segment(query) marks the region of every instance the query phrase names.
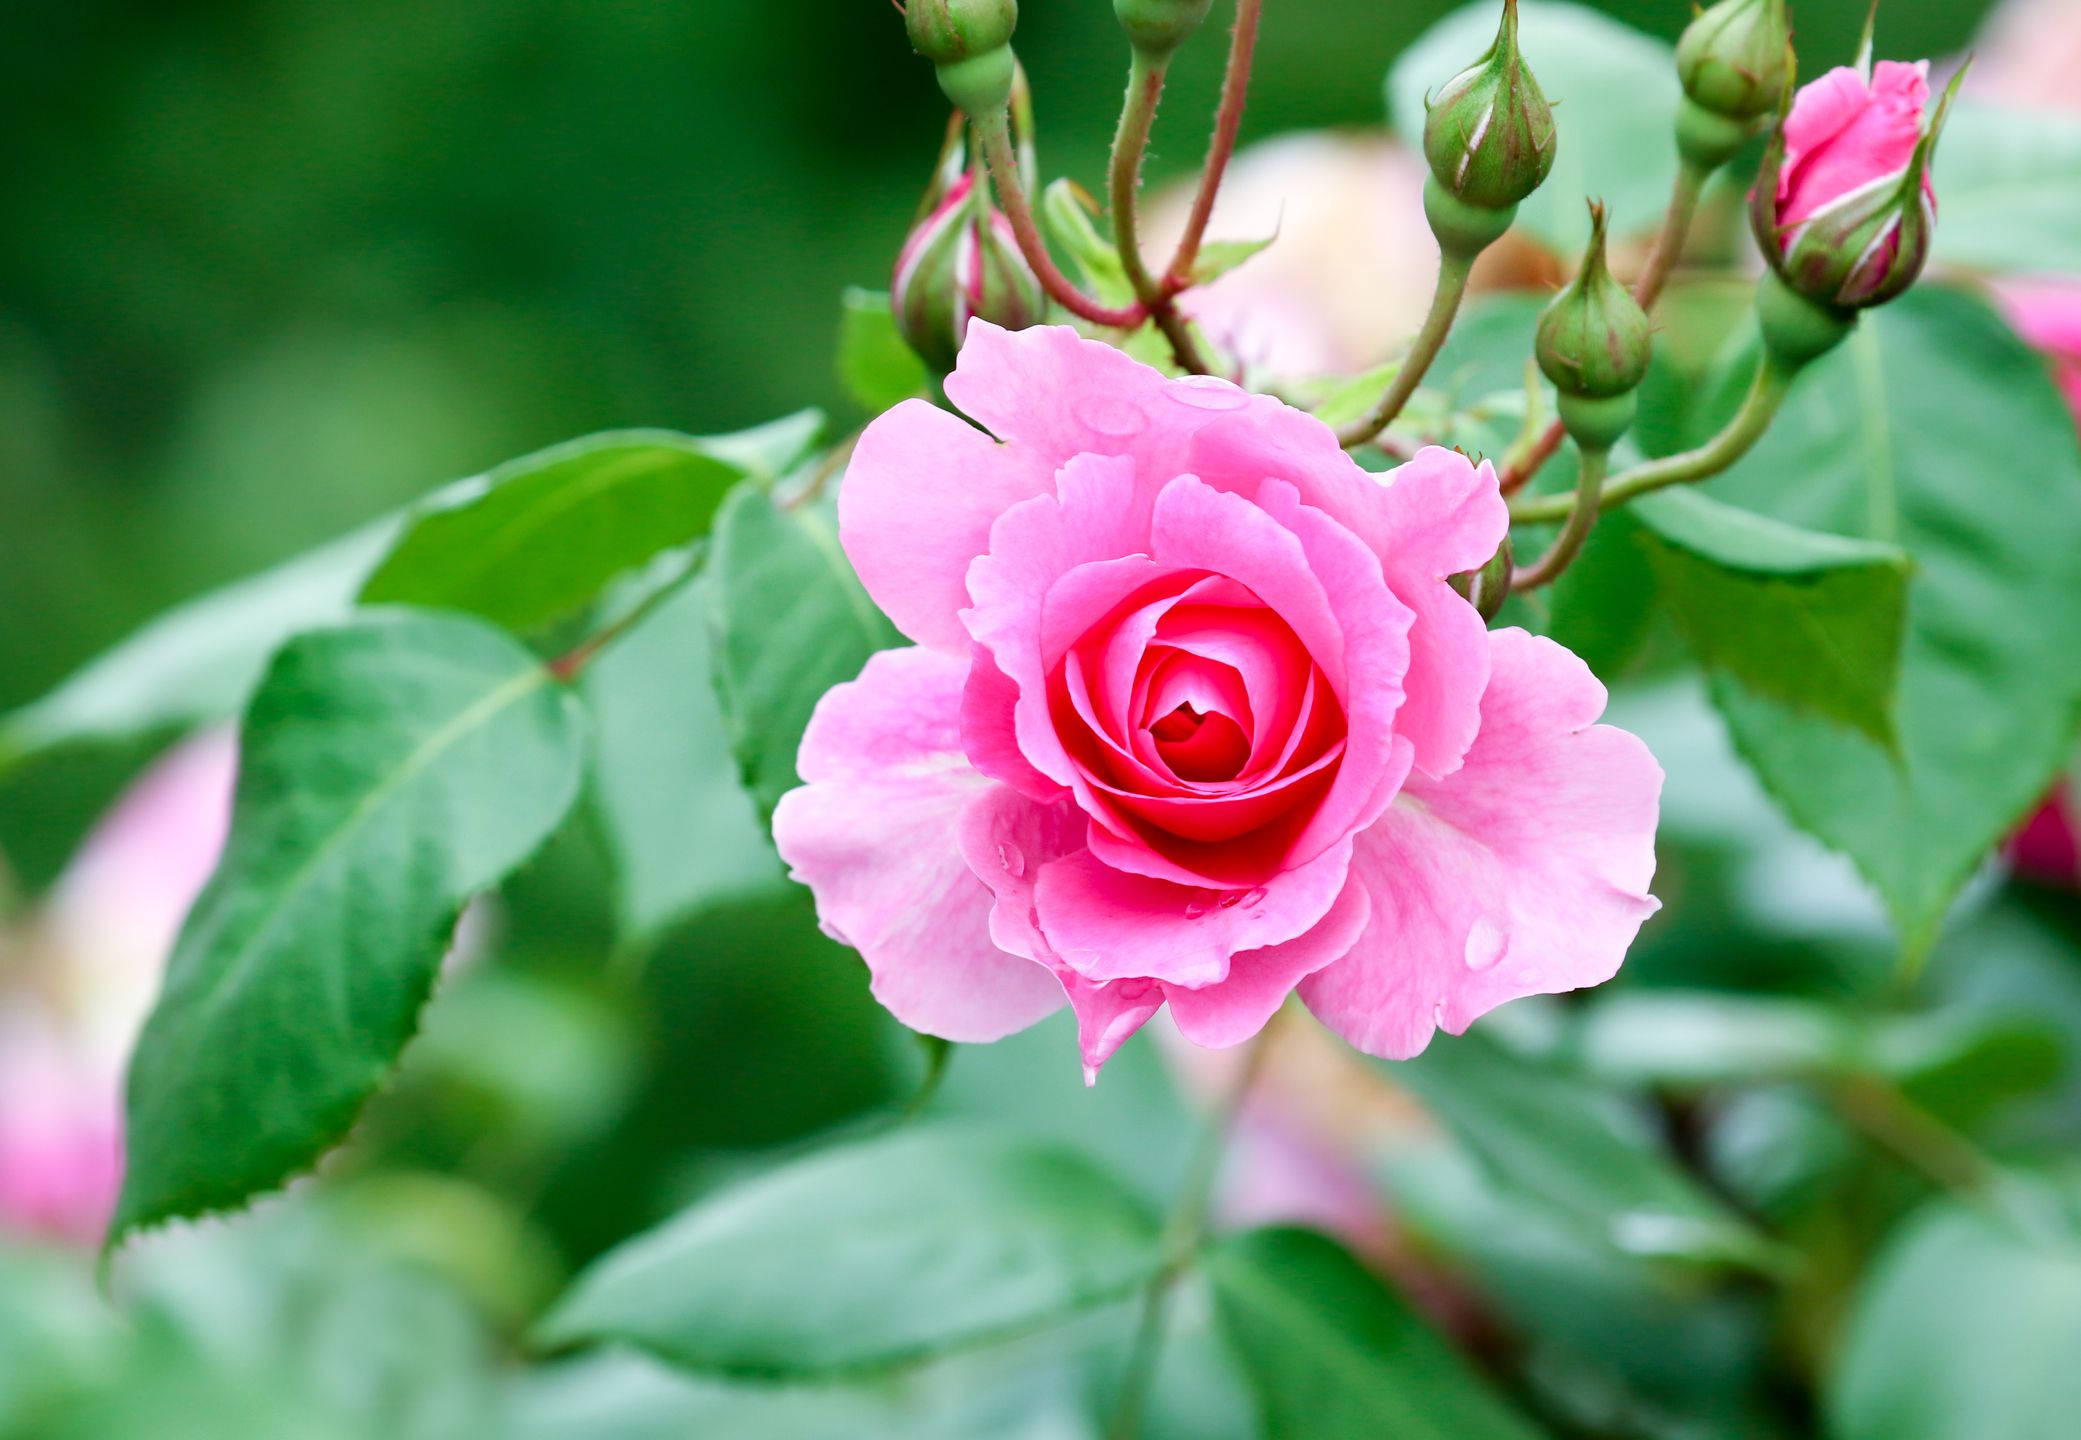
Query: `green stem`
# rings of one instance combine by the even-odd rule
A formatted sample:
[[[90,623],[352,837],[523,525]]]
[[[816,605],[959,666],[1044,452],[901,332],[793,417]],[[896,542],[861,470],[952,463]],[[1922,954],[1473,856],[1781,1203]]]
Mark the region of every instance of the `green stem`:
[[[1579,554],[1600,512],[1600,496],[1609,461],[1609,449],[1591,446],[1580,451],[1581,477],[1562,531],[1547,551],[1532,565],[1516,573],[1511,580],[1511,590],[1526,591],[1554,582]]]
[[[1208,1120],[1192,1156],[1162,1239],[1163,1263],[1144,1291],[1142,1308],[1114,1414],[1106,1431],[1107,1440],[1130,1440],[1138,1434],[1147,1399],[1161,1357],[1171,1294],[1196,1257],[1212,1202],[1214,1188],[1237,1117],[1264,1065],[1271,1024],[1249,1045],[1230,1088]]]
[[[1149,316],[1146,307],[1139,304],[1122,308],[1109,307],[1084,295],[1057,267],[1040,232],[1020,172],[1006,117],[1001,114],[973,122],[984,150],[993,186],[1023,255],[1048,294],[1076,316],[1106,328],[1135,329]]]
[[[1381,398],[1363,417],[1338,432],[1338,439],[1346,449],[1362,445],[1384,431],[1405,407],[1442,347],[1450,331],[1469,280],[1474,257],[1442,253],[1431,308],[1409,352]]]
[[[1666,487],[1702,480],[1730,468],[1761,438],[1783,401],[1792,375],[1768,356],[1761,363],[1749,391],[1737,413],[1719,433],[1701,447],[1635,466],[1607,482],[1593,514],[1616,509],[1641,495]],[[1578,508],[1576,492],[1512,502],[1511,518],[1514,523],[1552,523],[1568,520]]]
[[[1141,250],[1138,209],[1141,170],[1166,78],[1166,67],[1136,51],[1131,64],[1128,87],[1113,147],[1109,171],[1109,197],[1117,246],[1126,277],[1150,316],[1167,338],[1179,367],[1196,374],[1210,374],[1210,366],[1184,318],[1176,309],[1173,294],[1164,283],[1149,273]]]
[[[1633,287],[1634,298],[1644,311],[1652,311],[1686,243],[1701,195],[1711,173],[1687,158],[1681,161],[1661,228],[1648,258]]]

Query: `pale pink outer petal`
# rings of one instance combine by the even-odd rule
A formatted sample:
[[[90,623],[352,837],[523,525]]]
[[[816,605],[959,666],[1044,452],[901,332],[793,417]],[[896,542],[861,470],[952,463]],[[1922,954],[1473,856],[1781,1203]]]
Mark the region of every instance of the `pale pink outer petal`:
[[[1224,1048],[1245,1042],[1259,1032],[1301,980],[1343,957],[1356,944],[1370,919],[1370,895],[1363,885],[1348,882],[1327,915],[1303,936],[1290,942],[1234,955],[1226,979],[1198,990],[1167,984],[1162,987],[1178,1029],[1187,1040],[1207,1048]]]
[[[1785,124],[1786,150],[1780,171],[1778,220],[1781,226],[1798,226],[1838,199],[1876,180],[1903,172],[1921,137],[1923,111],[1928,95],[1927,62],[1905,63],[1884,60],[1877,65],[1869,88],[1855,70],[1840,66],[1800,89]]]
[[[909,1028],[955,1041],[987,1042],[1026,1027],[1060,1007],[1062,991],[1046,967],[998,948],[990,937],[991,892],[963,858],[958,831],[963,809],[988,782],[971,767],[960,749],[960,705],[966,662],[938,652],[920,648],[881,652],[869,660],[859,679],[835,687],[817,704],[797,759],[805,784],[783,796],[774,816],[775,842],[794,878],[812,888],[822,925],[859,951],[869,968],[874,996]]]
[[[1344,887],[1353,849],[1348,838],[1311,862],[1245,890],[1223,892],[1172,883],[1114,869],[1085,849],[1043,867],[1035,891],[1039,928],[1063,964],[1092,980],[1154,979],[1200,988],[1226,979],[1235,954],[1298,939],[1326,915]]]
[[[947,396],[960,410],[1007,442],[1005,449],[1050,472],[1082,453],[1134,459],[1142,485],[1134,518],[1145,521],[1149,504],[1163,484],[1184,470],[1194,434],[1228,416],[1265,417],[1288,409],[1274,398],[1250,394],[1223,380],[1207,377],[1169,378],[1112,347],[1062,326],[1035,326],[1013,333],[981,320],[972,322],[955,371],[945,382]]]
[[[848,463],[838,498],[840,541],[872,598],[904,634],[924,645],[965,654],[969,643],[957,613],[969,602],[964,582],[970,561],[987,548],[991,524],[1006,508],[1053,489],[1054,465],[1038,464],[1031,453],[999,445],[969,424],[922,400],[908,400],[884,413],[865,429]]]
[[[1605,690],[1578,658],[1552,642],[1515,629],[1493,632],[1493,675],[1482,705],[1482,729],[1461,770],[1441,782],[1414,776],[1394,806],[1359,838],[1351,874],[1371,892],[1370,927],[1348,956],[1301,982],[1300,993],[1314,1014],[1364,1052],[1399,1059],[1421,1052],[1437,1027],[1460,1034],[1475,1018],[1509,999],[1597,984],[1614,974],[1640,925],[1659,905],[1649,894],[1662,771],[1636,736],[1595,722],[1605,706]]]

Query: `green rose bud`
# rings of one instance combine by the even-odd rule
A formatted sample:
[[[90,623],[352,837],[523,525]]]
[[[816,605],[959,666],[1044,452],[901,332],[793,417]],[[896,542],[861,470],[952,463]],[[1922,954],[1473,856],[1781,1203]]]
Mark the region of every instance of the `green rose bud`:
[[[1199,29],[1209,12],[1212,0],[1114,0],[1115,15],[1127,33],[1134,48],[1147,60],[1160,62],[1166,59]]]
[[[1010,43],[1018,18],[1017,0],[909,0],[905,15],[907,33],[914,50],[935,64],[939,84],[950,102],[972,117],[987,117],[1003,111],[1011,97],[1017,65]]]
[[[1496,210],[1516,205],[1534,191],[1551,171],[1555,155],[1555,128],[1549,106],[1517,47],[1517,0],[1506,0],[1503,18],[1495,42],[1480,60],[1445,84],[1431,102],[1424,132],[1424,152],[1434,176],[1446,193],[1470,206]]]
[[[1549,304],[1537,325],[1535,354],[1541,370],[1562,395],[1596,400],[1626,394],[1637,387],[1646,374],[1651,354],[1651,326],[1647,314],[1609,270],[1606,251],[1606,212],[1601,204],[1591,203],[1592,235],[1577,276]]]
[[[1687,98],[1707,112],[1741,122],[1750,122],[1774,109],[1791,73],[1790,27],[1784,0],[1722,0],[1697,16],[1682,35],[1677,48],[1677,68]]]

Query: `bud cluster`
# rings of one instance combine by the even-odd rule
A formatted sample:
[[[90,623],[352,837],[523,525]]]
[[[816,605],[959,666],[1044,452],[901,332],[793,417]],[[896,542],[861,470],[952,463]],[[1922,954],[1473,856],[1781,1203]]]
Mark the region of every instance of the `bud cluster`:
[[[914,50],[934,64],[941,88],[951,103],[972,117],[992,116],[1004,110],[1011,96],[1017,64],[1010,43],[1018,18],[1017,0],[909,0],[904,12],[907,34]]]

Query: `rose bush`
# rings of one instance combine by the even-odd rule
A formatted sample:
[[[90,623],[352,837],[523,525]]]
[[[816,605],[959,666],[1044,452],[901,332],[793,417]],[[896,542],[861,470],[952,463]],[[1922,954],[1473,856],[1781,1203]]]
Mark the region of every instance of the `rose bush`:
[[[1220,1047],[1250,1038],[1296,987],[1314,1013],[1364,1051],[1403,1058],[1508,999],[1606,980],[1648,913],[1660,771],[1637,739],[1596,723],[1606,697],[1587,667],[1560,646],[1513,629],[1491,633],[1447,580],[1490,559],[1508,526],[1492,468],[1434,448],[1384,478],[1364,472],[1313,417],[1213,378],[1172,380],[1064,327],[1012,333],[976,323],[946,393],[982,430],[920,401],[897,406],[864,432],[839,494],[841,540],[871,595],[917,646],[883,653],[818,705],[774,825],[781,854],[815,894],[821,921],[864,955],[878,999],[912,1028],[958,1041],[989,1041],[1073,1005],[1088,1073],[1164,1004],[1188,1040]]]

